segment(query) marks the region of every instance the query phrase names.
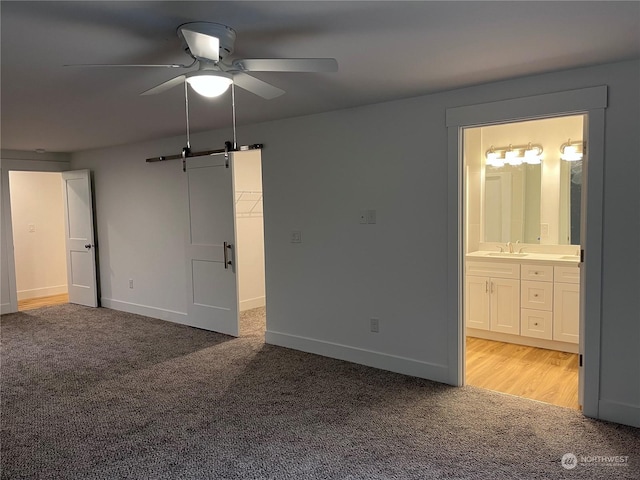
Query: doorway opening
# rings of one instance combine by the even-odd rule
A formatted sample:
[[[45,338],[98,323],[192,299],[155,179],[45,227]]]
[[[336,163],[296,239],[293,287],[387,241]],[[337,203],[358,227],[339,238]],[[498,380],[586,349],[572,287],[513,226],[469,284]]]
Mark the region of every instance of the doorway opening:
[[[238,296],[240,319],[240,332],[242,336],[264,335],[266,324],[265,265],[264,242],[263,199],[261,151],[257,149],[234,153],[233,177],[234,191],[236,239],[236,256],[238,280]]]
[[[579,387],[580,299],[580,270],[581,220],[585,214],[582,192],[583,142],[587,114],[468,127],[463,128],[463,297],[465,356],[463,360],[466,384],[571,408],[580,408]]]
[[[56,172],[9,171],[9,187],[18,307],[19,311],[28,310],[45,306],[68,303],[67,269],[65,251],[64,218],[63,196],[61,174]]]

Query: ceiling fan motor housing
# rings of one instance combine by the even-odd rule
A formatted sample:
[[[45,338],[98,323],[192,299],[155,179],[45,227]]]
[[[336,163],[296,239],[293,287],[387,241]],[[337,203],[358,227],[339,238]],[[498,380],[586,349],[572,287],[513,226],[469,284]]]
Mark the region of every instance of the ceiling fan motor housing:
[[[195,58],[199,58],[192,54],[184,37],[183,31],[187,30],[218,38],[219,42],[219,60],[222,60],[229,55],[233,53],[236,36],[236,31],[226,25],[209,22],[192,22],[180,25],[177,30],[178,35],[181,39],[186,53]]]

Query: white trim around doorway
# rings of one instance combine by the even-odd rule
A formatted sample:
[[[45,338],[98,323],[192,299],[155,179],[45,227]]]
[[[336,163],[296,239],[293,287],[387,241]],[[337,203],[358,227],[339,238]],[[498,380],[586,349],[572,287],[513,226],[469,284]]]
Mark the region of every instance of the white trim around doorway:
[[[466,127],[536,119],[575,114],[587,114],[588,179],[585,192],[586,210],[581,247],[584,251],[584,261],[581,265],[581,295],[580,300],[581,322],[581,336],[583,340],[584,382],[583,413],[588,417],[599,418],[600,364],[602,237],[604,146],[604,110],[607,106],[607,85],[586,88],[448,109],[446,113],[446,125],[448,129],[448,240],[449,249],[447,253],[448,275],[447,281],[448,339],[450,373],[449,384],[464,385],[464,330],[462,301],[464,297],[463,284],[463,216],[462,129]]]

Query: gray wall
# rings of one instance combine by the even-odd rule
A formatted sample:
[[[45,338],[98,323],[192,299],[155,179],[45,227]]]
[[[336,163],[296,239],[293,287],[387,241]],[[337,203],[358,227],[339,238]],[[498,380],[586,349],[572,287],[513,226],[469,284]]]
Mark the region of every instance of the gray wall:
[[[639,63],[634,61],[535,76],[381,104],[244,127],[239,130],[239,143],[262,143],[268,320],[267,341],[438,380],[449,379],[447,343],[447,246],[456,240],[447,238],[447,135],[444,116],[447,108],[605,84],[609,86],[609,106],[606,111],[602,308],[601,417],[626,423],[640,425],[640,331],[638,294],[640,287],[639,156],[637,133],[640,129]],[[184,137],[72,155],[73,168],[91,168],[95,174],[99,252],[103,301],[108,306],[170,319],[185,313],[186,286],[184,261],[185,199],[184,179],[179,162],[145,164],[144,158],[180,152]],[[191,136],[193,150],[219,147],[231,136],[227,130]],[[358,216],[362,209],[377,209],[376,225],[359,225]],[[289,240],[291,230],[302,230],[303,244],[292,244]],[[380,318],[380,334],[369,333],[369,318]],[[128,290],[128,278],[136,277],[136,289]]]

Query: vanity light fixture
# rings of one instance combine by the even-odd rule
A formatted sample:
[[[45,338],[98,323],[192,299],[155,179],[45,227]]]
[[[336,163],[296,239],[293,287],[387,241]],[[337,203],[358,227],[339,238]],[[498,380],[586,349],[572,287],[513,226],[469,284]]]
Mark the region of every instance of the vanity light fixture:
[[[579,141],[575,142],[571,142],[571,138],[567,142],[562,144],[560,148],[561,155],[561,159],[569,162],[573,162],[577,161],[582,160],[583,156],[583,142]]]
[[[511,145],[504,147],[495,147],[492,145],[485,155],[486,161],[486,165],[496,167],[501,167],[506,164],[516,166],[523,164],[523,163],[535,165],[541,163],[543,150],[542,146],[529,142],[528,144],[515,146]]]

